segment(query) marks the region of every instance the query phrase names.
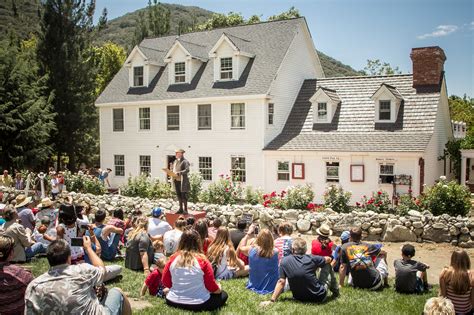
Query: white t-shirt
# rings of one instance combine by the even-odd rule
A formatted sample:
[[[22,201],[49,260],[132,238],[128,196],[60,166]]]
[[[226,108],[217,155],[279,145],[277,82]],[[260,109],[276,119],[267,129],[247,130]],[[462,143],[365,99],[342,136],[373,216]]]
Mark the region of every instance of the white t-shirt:
[[[163,242],[166,255],[170,256],[170,255],[174,254],[177,250],[180,239],[183,232],[179,230],[175,229],[166,232],[163,237]]]
[[[161,220],[157,218],[150,218],[148,222],[148,234],[149,234],[154,237],[165,234],[166,232],[171,230],[173,228],[165,221]]]
[[[51,242],[45,239],[44,240],[43,234],[39,233],[35,228],[35,230],[33,233],[33,237],[35,241],[36,242],[40,242],[46,245],[49,245]],[[57,232],[55,228],[48,228],[45,234],[54,238],[58,237],[57,236]]]
[[[57,194],[55,193],[59,193],[59,181],[56,179],[51,179],[51,185],[52,187],[51,192]]]

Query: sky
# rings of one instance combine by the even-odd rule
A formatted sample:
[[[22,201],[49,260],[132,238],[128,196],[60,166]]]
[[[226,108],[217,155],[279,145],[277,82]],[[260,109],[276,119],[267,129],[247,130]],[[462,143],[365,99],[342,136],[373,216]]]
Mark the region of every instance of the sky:
[[[474,96],[474,0],[294,0],[290,1],[286,0],[175,0],[168,3],[197,6],[217,13],[239,12],[246,18],[254,14],[261,15],[262,19],[287,10],[293,6],[299,10],[301,15],[305,16],[316,48],[326,54],[358,70],[364,69],[368,59],[379,59],[399,68],[404,73],[411,73],[412,69],[410,53],[412,47],[439,46],[444,50],[447,57],[445,66],[448,94]],[[96,0],[96,14],[98,18],[103,8],[107,7],[109,20],[146,6],[149,0]]]

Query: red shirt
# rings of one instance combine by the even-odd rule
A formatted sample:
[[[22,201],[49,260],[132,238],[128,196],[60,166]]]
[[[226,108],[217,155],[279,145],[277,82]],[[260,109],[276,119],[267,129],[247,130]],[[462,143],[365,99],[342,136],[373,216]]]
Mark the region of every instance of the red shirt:
[[[5,263],[0,263],[0,312],[2,315],[17,314],[24,314],[25,302],[24,298],[26,289],[28,285],[33,279],[32,273],[18,266]]]
[[[332,256],[332,250],[333,244],[332,240],[331,243],[330,241],[326,248],[322,248],[322,246],[321,241],[320,243],[318,239],[316,239],[312,241],[312,247],[311,251],[312,255],[316,255],[325,257],[330,256]]]
[[[148,287],[150,295],[155,296],[158,292],[161,286],[162,288],[163,286],[162,279],[162,275],[158,269],[159,268],[157,268],[153,270],[153,272],[148,275],[145,281],[145,285]]]
[[[211,243],[211,240],[208,238],[207,237],[203,243],[203,252],[206,256],[207,254],[207,252],[209,247]]]

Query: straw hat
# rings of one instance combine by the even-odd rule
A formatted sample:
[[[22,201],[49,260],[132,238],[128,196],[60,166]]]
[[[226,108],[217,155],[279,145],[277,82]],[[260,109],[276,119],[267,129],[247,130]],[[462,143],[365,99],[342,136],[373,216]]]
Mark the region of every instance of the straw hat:
[[[328,237],[332,235],[333,233],[331,229],[330,229],[328,225],[324,224],[322,226],[317,229],[316,228],[316,233],[321,236],[326,237]]]
[[[24,206],[30,203],[32,199],[31,197],[27,197],[26,195],[22,194],[20,194],[15,198],[16,204],[15,203],[15,208],[19,208]]]
[[[47,208],[53,205],[53,201],[48,197],[41,199],[41,202],[38,206],[38,208]]]
[[[176,148],[175,153],[185,153],[185,150],[180,148],[181,149],[177,149]]]

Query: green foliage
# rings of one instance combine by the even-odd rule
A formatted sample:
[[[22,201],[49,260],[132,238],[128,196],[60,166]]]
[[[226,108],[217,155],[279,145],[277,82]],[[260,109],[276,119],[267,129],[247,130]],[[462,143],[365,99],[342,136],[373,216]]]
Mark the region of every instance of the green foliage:
[[[174,198],[174,191],[169,183],[160,181],[159,179],[152,179],[145,174],[143,174],[135,177],[130,176],[127,181],[127,184],[121,187],[121,191],[122,195],[132,197],[137,197],[154,199],[169,198]]]
[[[95,195],[99,195],[106,194],[107,190],[100,180],[96,177],[92,177],[87,175],[79,174],[73,174],[69,172],[65,172],[64,176],[66,188],[69,191],[84,193],[90,193]]]
[[[255,189],[251,186],[249,185],[247,186],[246,186],[244,194],[245,196],[245,203],[249,204],[254,205],[258,204],[263,203],[263,190],[259,189]]]
[[[241,199],[243,190],[240,182],[236,182],[231,180],[230,176],[220,176],[218,180],[214,182],[210,183],[206,190],[202,191],[199,199],[203,202],[211,204],[217,204],[222,205],[235,204]]]
[[[324,72],[327,77],[332,77],[353,76],[357,76],[364,75],[363,71],[356,71],[351,67],[327,55],[320,51],[317,51]]]
[[[312,202],[314,198],[314,193],[310,185],[298,185],[289,187],[285,190],[281,191],[281,193],[273,192],[272,193],[263,195],[263,205],[266,207],[271,207],[281,209],[311,209],[315,207]]]
[[[327,189],[324,194],[323,199],[324,197],[324,205],[326,208],[330,208],[337,212],[347,213],[351,211],[350,200],[353,193],[346,191],[344,191],[342,187],[334,185],[330,185]]]
[[[422,211],[421,202],[419,198],[413,197],[409,194],[405,194],[400,196],[399,202],[395,209],[397,214],[403,216],[407,215],[410,210]]]
[[[97,30],[100,31],[106,28],[107,26],[107,22],[108,18],[107,17],[108,13],[107,8],[104,7],[104,8],[98,22],[97,26]]]
[[[107,42],[100,46],[96,46],[92,47],[92,60],[94,67],[98,70],[96,71],[95,86],[95,95],[99,96],[118,71],[119,71],[125,61],[127,56],[126,52],[124,48],[118,45],[111,42]]]
[[[390,198],[387,192],[380,190],[376,192],[373,192],[370,198],[364,195],[361,200],[362,201],[356,203],[357,208],[364,211],[373,211],[377,213],[386,213],[391,212],[392,207]]]
[[[440,215],[445,213],[454,216],[460,215],[464,216],[468,214],[471,208],[471,194],[469,190],[466,186],[461,185],[454,181],[447,181],[443,175],[438,183],[427,189],[423,195],[421,201],[424,208],[429,210],[435,215]]]
[[[367,64],[363,71],[365,75],[389,75],[400,74],[401,72],[398,66],[396,67],[392,67],[389,63],[385,62],[381,62],[379,59],[371,60],[367,59]]]
[[[52,94],[46,90],[47,76],[38,74],[38,64],[35,57],[36,37],[19,43],[15,42],[1,41],[0,49],[0,96],[0,166],[7,169],[12,168],[37,167],[45,163],[52,152],[52,147],[50,143],[50,134],[56,130],[54,115],[51,104]]]
[[[190,201],[195,203],[199,201],[199,197],[201,193],[202,189],[203,182],[203,178],[200,172],[193,172],[189,174],[190,190],[188,194],[188,197]]]
[[[229,12],[227,15],[219,13],[215,13],[204,23],[197,26],[196,29],[200,31],[205,30],[211,30],[217,28],[233,26],[241,25],[247,23],[241,13]]]
[[[441,159],[439,160],[449,158],[453,165],[452,167],[455,178],[459,180],[461,176],[461,151],[460,151],[463,140],[449,140],[445,145],[444,155],[438,158]]]
[[[153,5],[151,0],[149,0],[148,5],[148,23],[149,35],[158,37],[169,34],[170,29],[170,10],[156,0],[153,0]]]
[[[281,13],[277,15],[273,15],[268,18],[269,21],[282,20],[283,20],[302,17],[300,16],[299,10],[292,6],[289,10]]]
[[[474,98],[467,97],[465,94],[463,98],[453,95],[448,98],[451,119],[455,121],[464,121],[467,125],[467,135],[474,136]]]

